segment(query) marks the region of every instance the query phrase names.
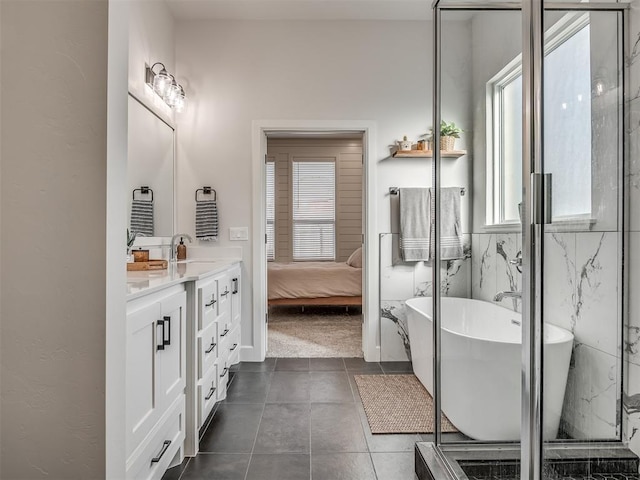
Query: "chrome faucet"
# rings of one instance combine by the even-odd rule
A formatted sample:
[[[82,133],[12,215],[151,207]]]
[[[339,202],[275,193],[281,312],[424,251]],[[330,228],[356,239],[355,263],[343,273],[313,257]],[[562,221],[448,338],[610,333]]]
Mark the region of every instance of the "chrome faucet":
[[[502,291],[497,293],[494,297],[493,301],[502,301],[504,297],[505,298],[515,298],[520,299],[522,296],[522,292],[510,291]]]
[[[178,238],[186,238],[192,244],[192,240],[191,236],[185,233],[178,233],[174,235],[173,236],[171,240],[170,253],[170,262],[172,262],[176,261],[176,251],[177,247],[176,242]]]

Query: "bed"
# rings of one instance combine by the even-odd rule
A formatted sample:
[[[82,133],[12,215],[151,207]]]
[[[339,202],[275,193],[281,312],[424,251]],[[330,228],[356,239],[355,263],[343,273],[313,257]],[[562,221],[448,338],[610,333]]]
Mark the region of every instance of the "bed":
[[[268,263],[268,305],[299,305],[303,306],[320,305],[342,305],[349,306],[362,304],[362,272],[361,263],[357,266],[353,266],[354,262],[318,262]]]

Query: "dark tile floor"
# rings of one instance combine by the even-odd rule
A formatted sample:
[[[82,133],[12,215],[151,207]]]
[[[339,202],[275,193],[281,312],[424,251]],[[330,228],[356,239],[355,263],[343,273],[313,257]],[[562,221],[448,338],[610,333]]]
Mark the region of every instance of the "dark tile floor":
[[[201,438],[199,455],[166,472],[163,480],[290,480],[312,479],[317,480],[414,480],[414,443],[430,439],[430,435],[375,435],[371,434],[353,376],[359,374],[407,373],[413,371],[409,362],[368,363],[359,358],[344,358],[279,359],[269,358],[263,363],[241,363],[233,368],[233,375],[226,400],[218,404],[210,423]]]

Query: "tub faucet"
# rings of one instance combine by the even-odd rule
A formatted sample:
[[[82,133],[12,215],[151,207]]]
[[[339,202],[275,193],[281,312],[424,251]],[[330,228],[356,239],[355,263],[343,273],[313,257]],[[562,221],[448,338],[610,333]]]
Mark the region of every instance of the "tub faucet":
[[[179,233],[174,235],[173,236],[171,240],[170,253],[170,262],[172,262],[176,261],[176,247],[177,249],[176,241],[180,238],[182,237],[186,239],[192,244],[192,240],[191,236],[185,233]]]
[[[505,298],[521,298],[522,294],[522,292],[510,291],[502,291],[497,293],[494,297],[493,301],[502,301],[504,297]]]

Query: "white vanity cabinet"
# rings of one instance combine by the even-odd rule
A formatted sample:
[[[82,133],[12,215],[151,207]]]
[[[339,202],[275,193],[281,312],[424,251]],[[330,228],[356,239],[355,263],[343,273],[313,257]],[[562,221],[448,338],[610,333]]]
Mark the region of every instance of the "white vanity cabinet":
[[[188,289],[193,300],[188,301],[193,305],[193,335],[194,339],[193,368],[193,387],[194,396],[192,406],[193,416],[198,428],[202,428],[217,402],[226,398],[226,389],[229,378],[230,367],[239,361],[240,341],[240,264],[234,264],[223,271],[209,277],[197,281]],[[196,447],[196,439],[188,439],[188,454]]]
[[[194,370],[195,400],[195,408],[197,429],[201,428],[214,406],[219,396],[218,373],[219,367],[218,358],[221,345],[225,335],[223,315],[226,295],[220,296],[224,291],[224,274],[218,274],[195,282],[195,289],[196,303],[194,323],[198,327],[194,329],[195,343],[195,356],[194,361],[197,366]]]
[[[185,432],[186,341],[186,293],[184,285],[180,284],[127,302],[126,387],[126,477],[133,479],[160,479],[172,461],[176,463],[182,461]]]

